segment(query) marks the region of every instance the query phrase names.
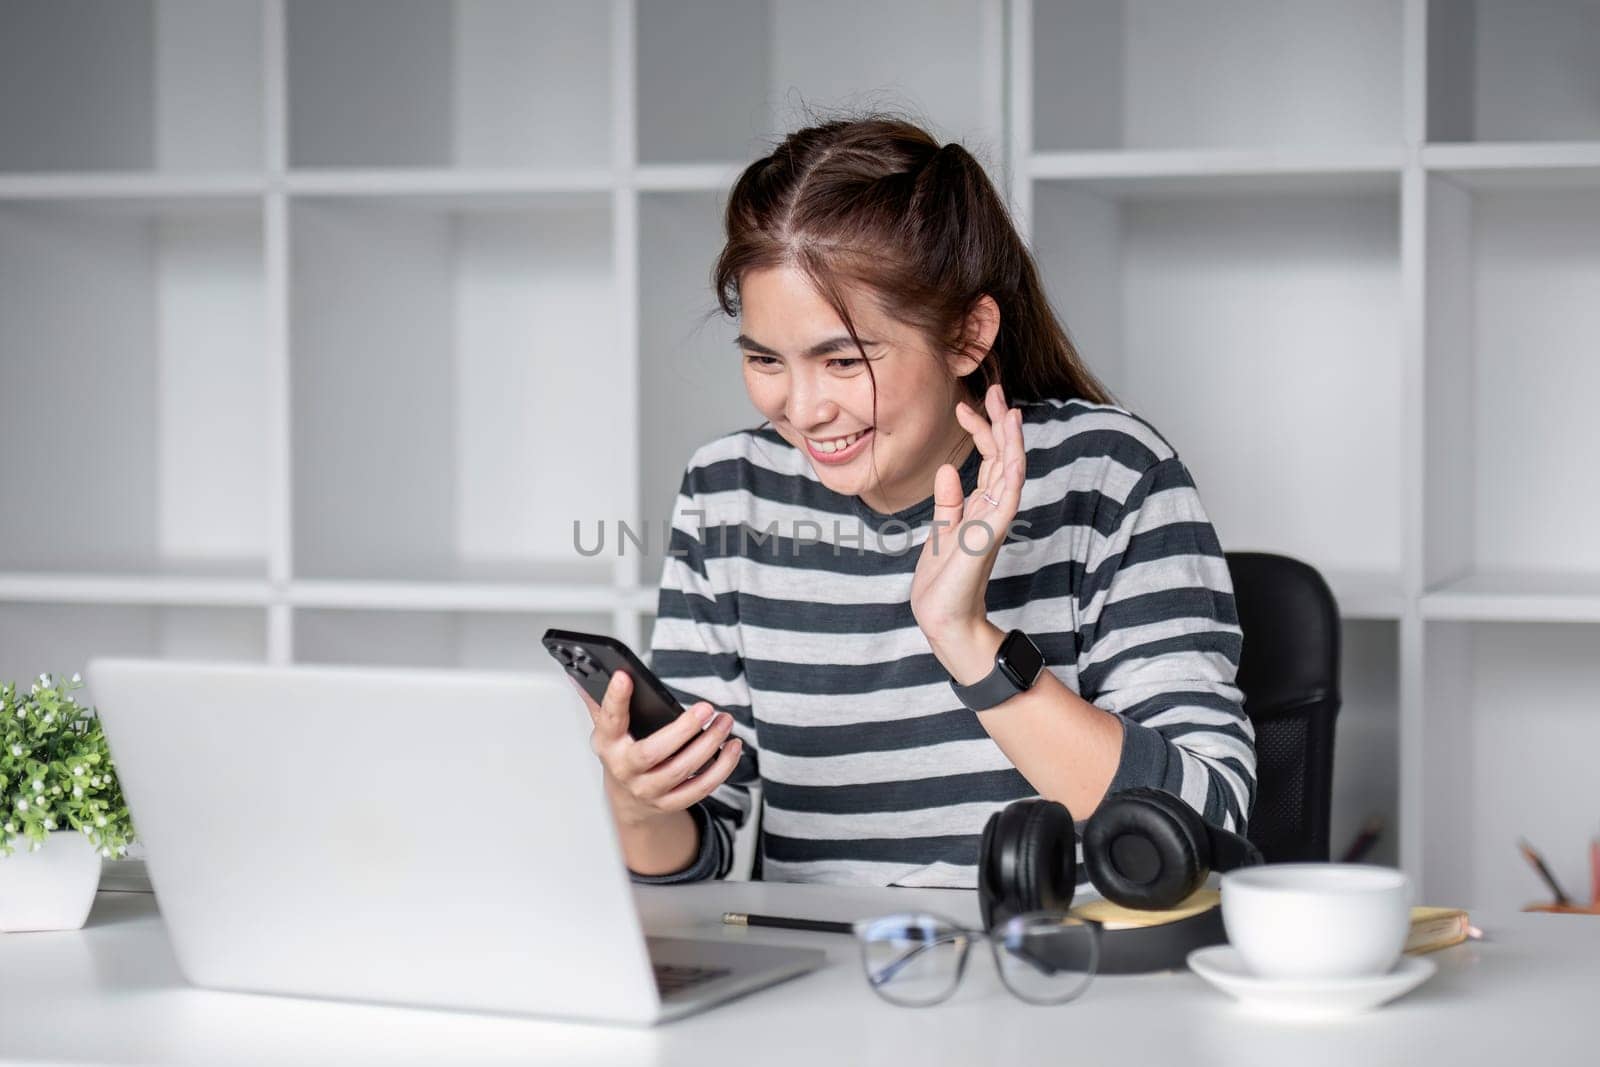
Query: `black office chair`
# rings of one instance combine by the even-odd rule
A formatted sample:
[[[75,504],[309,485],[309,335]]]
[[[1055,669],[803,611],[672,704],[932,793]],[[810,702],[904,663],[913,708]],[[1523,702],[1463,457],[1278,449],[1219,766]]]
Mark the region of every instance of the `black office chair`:
[[[1244,637],[1237,682],[1244,695],[1244,709],[1254,727],[1257,756],[1257,793],[1247,835],[1269,862],[1328,861],[1335,722],[1340,705],[1339,676],[1340,621],[1333,593],[1316,569],[1296,559],[1268,553],[1230,552],[1225,555],[1233,579],[1238,614]]]

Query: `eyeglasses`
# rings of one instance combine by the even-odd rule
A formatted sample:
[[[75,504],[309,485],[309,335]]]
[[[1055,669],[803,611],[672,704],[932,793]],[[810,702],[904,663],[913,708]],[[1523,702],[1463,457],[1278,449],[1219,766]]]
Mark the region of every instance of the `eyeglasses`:
[[[858,921],[851,926],[861,948],[862,961],[869,986],[882,998],[899,1006],[920,1007],[941,1003],[953,994],[962,979],[972,941],[982,939],[989,943],[1002,982],[1011,993],[1023,1001],[1038,1005],[1061,1005],[1074,999],[1086,989],[1099,967],[1101,924],[1055,912],[1033,912],[1009,919],[988,932],[967,928],[940,916],[924,913],[906,913]]]

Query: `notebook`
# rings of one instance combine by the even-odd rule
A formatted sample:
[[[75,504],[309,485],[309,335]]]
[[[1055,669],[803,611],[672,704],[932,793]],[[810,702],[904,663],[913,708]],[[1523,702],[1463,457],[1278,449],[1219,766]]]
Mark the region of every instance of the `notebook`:
[[[1458,944],[1467,939],[1471,928],[1468,914],[1464,909],[1429,906],[1420,906],[1411,908],[1411,925],[1404,951],[1411,954],[1422,954]]]

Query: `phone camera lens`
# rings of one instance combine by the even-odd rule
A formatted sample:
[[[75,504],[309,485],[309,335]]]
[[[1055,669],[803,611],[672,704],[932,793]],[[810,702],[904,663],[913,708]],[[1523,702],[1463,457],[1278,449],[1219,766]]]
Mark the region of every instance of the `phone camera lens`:
[[[573,658],[566,648],[559,645],[552,646],[553,654],[563,666],[572,666],[573,662]]]

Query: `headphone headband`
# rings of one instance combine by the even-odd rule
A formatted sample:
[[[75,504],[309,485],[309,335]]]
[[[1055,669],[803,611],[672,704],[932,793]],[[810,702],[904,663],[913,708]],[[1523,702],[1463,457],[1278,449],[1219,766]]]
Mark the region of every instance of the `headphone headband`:
[[[1264,864],[1264,857],[1257,847],[1244,836],[1205,823],[1212,857],[1211,870],[1221,872],[1243,867]]]

